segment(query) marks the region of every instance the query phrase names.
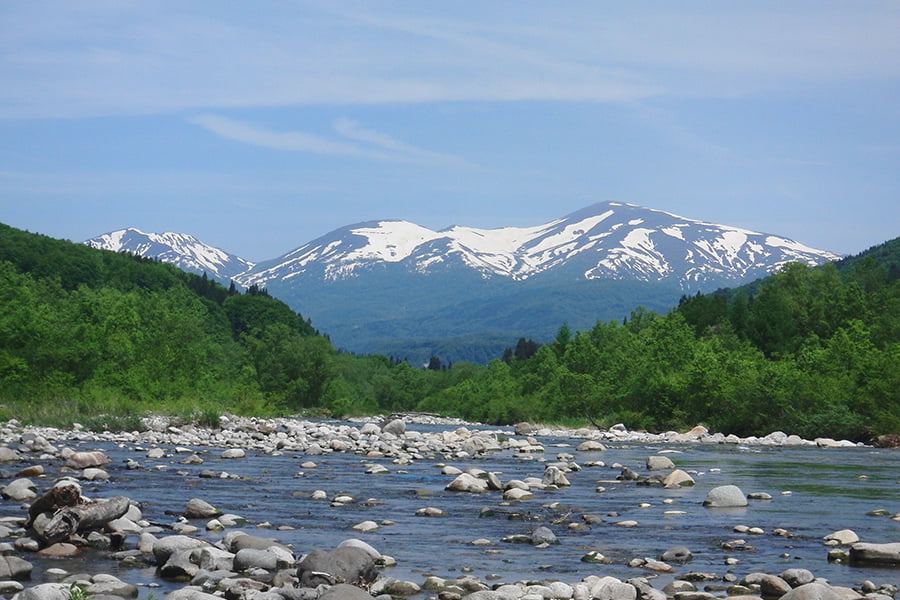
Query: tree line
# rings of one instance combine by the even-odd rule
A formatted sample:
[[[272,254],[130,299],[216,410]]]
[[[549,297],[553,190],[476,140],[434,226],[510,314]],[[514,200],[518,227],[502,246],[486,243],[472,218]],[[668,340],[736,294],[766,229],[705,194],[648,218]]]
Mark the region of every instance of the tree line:
[[[459,362],[446,366],[435,356],[429,365],[414,366],[391,357],[340,353],[300,315],[259,287],[242,292],[156,261],[94,249],[0,226],[0,403],[0,416],[57,422],[91,417],[109,426],[110,417],[159,412],[211,419],[219,413],[344,415],[418,410],[498,424],[525,420],[606,426],[618,422],[651,430],[682,429],[702,422],[713,430],[746,435],[782,430],[810,437],[825,436],[859,439],[900,431],[900,285],[895,266],[900,252],[897,240],[872,250],[872,255],[814,268],[790,263],[772,277],[741,289],[686,296],[667,315],[637,308],[621,321],[599,322],[589,330],[575,332],[563,324],[552,342],[540,344],[526,338],[486,365]]]
[[[489,421],[581,419],[607,426],[620,421],[632,427],[653,430],[682,429],[702,422],[714,430],[743,435],[763,435],[777,429],[810,437],[827,436],[860,439],[900,431],[900,280],[897,272],[871,258],[852,261],[842,272],[833,262],[814,269],[798,263],[787,264],[773,276],[748,288],[685,297],[665,316],[637,308],[624,320],[598,323],[591,330],[572,332],[564,325],[553,342],[542,346],[527,359],[494,361],[475,377],[426,399],[419,408],[451,413],[466,418]],[[894,256],[900,256],[900,244],[894,243]]]

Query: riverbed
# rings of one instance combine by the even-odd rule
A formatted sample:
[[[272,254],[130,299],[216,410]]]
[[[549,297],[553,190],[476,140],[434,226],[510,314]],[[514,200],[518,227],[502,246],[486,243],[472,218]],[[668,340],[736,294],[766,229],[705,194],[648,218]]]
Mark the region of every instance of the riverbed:
[[[384,574],[421,584],[428,574],[447,578],[469,573],[484,581],[557,580],[572,583],[590,575],[610,575],[618,578],[649,577],[657,589],[686,572],[715,574],[717,586],[725,574],[778,573],[793,567],[805,568],[834,585],[855,587],[867,579],[879,584],[900,582],[900,570],[852,566],[830,561],[823,537],[837,530],[851,529],[866,543],[900,542],[900,484],[900,453],[896,450],[862,447],[840,448],[754,446],[738,444],[604,442],[606,450],[582,452],[575,449],[582,440],[562,435],[534,436],[544,452],[492,451],[478,457],[430,456],[399,465],[395,458],[334,451],[312,457],[302,452],[266,453],[249,448],[242,459],[225,459],[220,447],[159,445],[95,439],[83,434],[65,444],[76,450],[102,450],[112,459],[107,482],[82,482],[83,494],[98,499],[122,494],[140,503],[146,521],[166,528],[175,522],[191,498],[202,498],[224,512],[239,515],[249,522],[240,529],[288,544],[298,556],[317,548],[329,550],[347,538],[358,538],[397,560]],[[504,503],[501,491],[472,494],[444,490],[453,477],[442,473],[444,465],[494,472],[502,482],[542,476],[546,463],[561,460],[572,468],[566,475],[571,485],[552,490],[535,490],[533,499]],[[140,587],[142,599],[152,592],[157,597],[182,585],[158,579],[152,566],[124,569],[103,550],[84,549],[75,559],[43,559],[23,554],[35,567],[31,584],[44,582],[46,569],[57,566],[70,572],[111,573]],[[693,477],[697,485],[673,490],[618,479],[624,466],[646,476],[646,458],[662,453]],[[701,504],[710,488],[734,484],[746,493],[763,492],[772,498],[751,500],[746,508],[710,509]],[[686,546],[694,558],[668,574],[628,565],[634,558],[654,558],[673,546]],[[27,464],[44,464],[47,475],[33,479],[42,492],[59,477],[61,461],[30,456],[4,469],[11,472]],[[502,541],[511,536],[531,533],[538,525],[548,526],[560,542],[544,547]],[[228,531],[207,531],[205,519],[192,521],[199,529],[195,536],[216,542]],[[23,516],[20,503],[0,501],[0,516]],[[366,534],[351,529],[362,521],[375,521],[379,529]],[[607,561],[601,564],[582,561],[591,550],[601,553]],[[442,510],[444,516],[419,516],[415,513],[426,506]],[[407,429],[431,434],[442,427],[410,424]],[[163,448],[165,456],[153,459],[146,456],[153,447]],[[202,458],[203,464],[181,464],[192,453]],[[494,431],[500,439],[516,437],[513,430]],[[336,506],[331,501],[341,494],[353,500]],[[382,465],[388,472],[367,474],[373,465]],[[742,526],[755,528],[756,533],[735,531]],[[315,499],[316,490],[325,491],[326,499]]]

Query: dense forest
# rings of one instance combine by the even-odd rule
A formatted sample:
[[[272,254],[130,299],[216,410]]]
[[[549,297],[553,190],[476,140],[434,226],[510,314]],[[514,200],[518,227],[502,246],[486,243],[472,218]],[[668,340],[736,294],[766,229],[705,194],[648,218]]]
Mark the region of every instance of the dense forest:
[[[419,410],[493,423],[510,423],[524,420],[607,426],[616,422],[651,430],[679,429],[703,423],[713,430],[747,435],[781,430],[809,437],[825,436],[863,439],[900,430],[900,240],[891,241],[850,259],[816,268],[789,263],[779,273],[744,288],[686,297],[666,315],[637,307],[621,320],[598,323],[587,331],[573,331],[562,323],[554,342],[540,346],[523,337],[517,346],[483,366],[465,362],[445,366],[437,356],[426,366],[413,366],[400,358],[339,352],[305,319],[262,289],[240,291],[155,261],[100,250],[0,226],[0,417],[63,425],[78,421],[90,427],[137,428],[139,415],[157,411],[212,424],[222,411],[261,415],[290,414],[341,415]]]

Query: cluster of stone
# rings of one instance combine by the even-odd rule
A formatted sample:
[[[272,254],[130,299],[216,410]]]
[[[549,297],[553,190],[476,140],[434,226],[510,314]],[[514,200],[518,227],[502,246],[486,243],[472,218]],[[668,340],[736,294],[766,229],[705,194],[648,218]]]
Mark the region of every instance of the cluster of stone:
[[[167,457],[166,445],[183,455],[184,464],[201,464],[204,460],[186,447],[220,447],[222,458],[240,460],[248,449],[275,454],[290,451],[313,457],[333,452],[353,452],[372,457],[389,457],[401,465],[432,456],[461,459],[507,449],[524,459],[544,451],[537,438],[544,435],[583,437],[577,452],[604,453],[604,441],[680,441],[733,443],[697,428],[686,434],[651,436],[617,427],[605,432],[548,430],[521,423],[514,432],[482,430],[454,423],[451,428],[427,433],[409,431],[401,418],[355,424],[314,422],[288,419],[261,420],[223,416],[218,429],[204,429],[159,418],[149,419],[147,431],[111,434],[21,427],[13,421],[0,428],[0,461],[18,468],[3,472],[2,498],[30,509],[27,516],[0,519],[0,593],[18,600],[70,600],[74,586],[96,599],[137,598],[139,588],[110,574],[90,575],[50,569],[40,577],[48,583],[24,587],[34,574],[29,552],[49,557],[75,556],[83,547],[104,548],[116,564],[135,567],[152,566],[163,581],[184,583],[165,597],[174,600],[379,600],[423,596],[439,600],[665,600],[710,600],[722,597],[771,600],[888,600],[897,594],[896,585],[865,582],[856,589],[833,586],[804,569],[789,569],[777,574],[751,573],[743,576],[687,572],[659,590],[644,576],[624,580],[595,574],[573,582],[542,580],[507,582],[483,581],[471,575],[449,578],[428,575],[421,583],[390,577],[394,559],[357,538],[347,539],[334,548],[306,549],[300,553],[274,539],[242,531],[248,520],[223,511],[198,497],[187,502],[175,523],[165,524],[147,522],[138,503],[122,497],[96,502],[57,489],[76,486],[78,481],[109,481],[108,458],[102,451],[76,451],[62,445],[68,441],[113,441],[147,448],[147,459]],[[528,478],[503,480],[490,470],[439,465],[448,480],[445,490],[463,493],[498,493],[506,503],[528,502],[539,491],[564,489],[584,466],[605,466],[618,471],[617,480],[642,485],[677,487],[694,485],[693,478],[663,454],[648,456],[644,472],[598,460],[579,465],[571,454],[559,453],[554,460],[535,461],[543,470]],[[900,544],[865,544],[852,532],[844,529],[826,537],[829,560],[900,567]],[[634,558],[628,565],[651,572],[670,573],[693,558],[690,549],[676,546],[655,557]],[[749,500],[766,498],[763,493],[746,494],[735,485],[711,488],[702,504],[711,510],[747,506]],[[541,525],[529,533],[504,537],[499,543],[526,543],[540,548],[560,543],[550,527]],[[40,490],[33,480],[47,477],[40,461],[63,465],[50,490]],[[737,442],[779,445],[796,443],[788,435],[773,434],[764,438]],[[589,551],[581,560],[600,565],[609,561],[597,551]],[[426,505],[416,516],[441,518],[442,509]],[[380,527],[376,522],[363,522],[353,528],[363,533]],[[215,542],[202,538],[203,530],[226,532]],[[603,521],[602,517],[586,514],[576,527]],[[331,506],[340,506],[354,500],[335,495]],[[624,519],[611,525],[632,528],[639,523]],[[750,526],[735,530],[750,535],[763,533]],[[383,465],[372,464],[367,473],[385,472]],[[311,497],[327,500],[327,493],[318,489]],[[491,545],[493,540],[473,540],[472,545]],[[200,472],[200,477],[219,477],[219,472]],[[826,448],[830,442],[808,442]],[[316,468],[310,460],[300,468]]]

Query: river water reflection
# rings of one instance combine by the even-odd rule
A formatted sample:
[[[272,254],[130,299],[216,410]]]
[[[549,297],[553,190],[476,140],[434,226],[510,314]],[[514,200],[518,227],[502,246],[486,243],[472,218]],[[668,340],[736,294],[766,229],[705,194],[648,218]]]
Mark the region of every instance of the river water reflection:
[[[164,459],[146,459],[148,447],[104,442],[70,442],[75,449],[105,451],[112,459],[109,482],[84,484],[84,494],[98,498],[123,494],[142,504],[145,520],[170,525],[192,497],[202,498],[226,513],[238,514],[250,521],[242,530],[288,543],[298,555],[317,548],[329,550],[347,538],[358,537],[398,561],[386,574],[421,584],[428,573],[447,578],[469,572],[483,580],[503,581],[555,579],[571,583],[591,574],[625,578],[651,576],[658,590],[674,577],[627,566],[631,558],[654,558],[669,547],[684,545],[694,553],[692,562],[676,567],[677,574],[692,571],[742,576],[757,571],[777,574],[790,567],[804,567],[835,585],[854,586],[868,579],[880,584],[900,582],[900,570],[851,567],[829,562],[822,537],[838,529],[853,529],[863,542],[900,542],[900,523],[887,516],[866,516],[867,512],[883,508],[893,515],[900,511],[900,452],[870,448],[747,447],[705,444],[680,445],[608,444],[605,452],[577,452],[575,438],[538,438],[546,452],[522,458],[508,451],[460,461],[436,457],[401,466],[387,459],[340,453],[311,457],[289,452],[279,457],[248,451],[244,459],[221,459],[221,449],[199,447],[186,449],[197,452],[206,461],[201,465],[180,465],[185,455],[168,446]],[[441,473],[440,464],[495,471],[502,481],[542,475],[545,461],[555,461],[559,453],[571,453],[579,466],[603,460],[608,466],[592,466],[567,474],[572,486],[555,491],[537,491],[533,499],[508,505],[497,491],[478,495],[443,490],[452,478]],[[45,568],[59,566],[74,572],[110,572],[134,584],[160,583],[156,598],[174,585],[156,579],[152,569],[121,569],[101,551],[90,551],[71,561],[28,560],[36,564],[33,584],[42,581]],[[617,481],[616,462],[644,474],[646,458],[661,451],[694,477],[697,486],[672,490]],[[707,509],[701,504],[709,488],[734,483],[746,493],[767,491],[772,500],[753,500],[743,509]],[[561,543],[544,548],[501,542],[505,536],[530,533],[538,524],[550,527]],[[382,525],[376,532],[358,534],[350,527],[367,519]],[[589,550],[598,550],[612,562],[605,564],[584,563],[581,559]],[[0,503],[2,516],[23,514],[20,505],[7,500]],[[435,506],[448,514],[441,517],[416,516],[417,509]],[[225,471],[240,478],[200,478],[201,470]],[[47,464],[48,477],[36,481],[43,492],[59,472]],[[353,496],[354,502],[336,507],[328,501],[339,494]],[[734,533],[737,525],[763,528],[760,535]],[[224,533],[206,531],[201,519],[199,536],[215,541]],[[371,464],[383,464],[389,473],[365,474]],[[602,516],[603,523],[586,524],[582,515]],[[130,459],[140,462],[143,468],[129,471],[124,462]],[[325,490],[329,500],[315,500],[311,496],[315,490]],[[473,546],[472,540],[489,539],[491,546]],[[638,521],[634,528],[615,525],[624,520]],[[307,459],[316,462],[316,469],[300,469]],[[775,528],[787,529],[791,537],[773,535]],[[726,550],[722,545],[740,539],[745,541]],[[733,567],[724,564],[728,556],[739,560]],[[408,426],[423,431],[434,427]]]

